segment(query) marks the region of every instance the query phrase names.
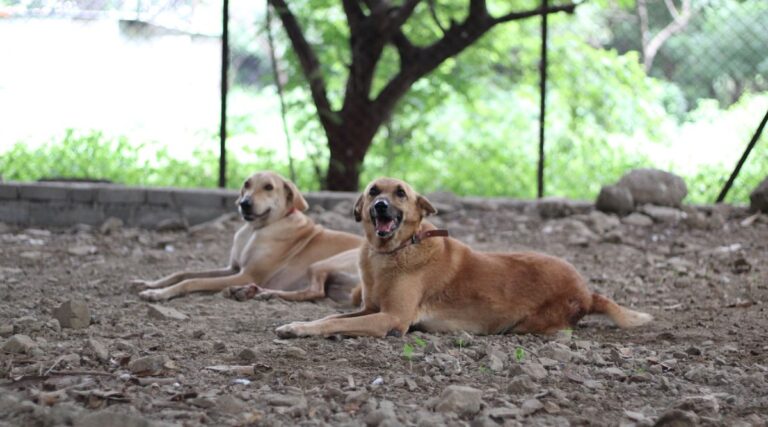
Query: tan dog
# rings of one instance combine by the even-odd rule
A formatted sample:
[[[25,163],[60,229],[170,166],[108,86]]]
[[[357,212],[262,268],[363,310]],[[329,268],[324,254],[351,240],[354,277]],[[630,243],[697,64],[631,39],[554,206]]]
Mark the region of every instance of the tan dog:
[[[502,253],[484,253],[475,251],[436,228],[422,218],[437,212],[427,199],[417,193],[405,182],[388,178],[382,178],[370,183],[355,205],[355,218],[363,223],[367,239],[361,248],[360,267],[363,283],[363,308],[353,313],[331,316],[313,322],[296,322],[276,328],[276,333],[282,337],[341,334],[359,336],[404,335],[412,325],[429,332],[465,331],[478,334],[521,333],[551,333],[574,325],[586,314],[606,314],[619,326],[625,328],[638,326],[653,320],[650,315],[630,310],[601,295],[591,292],[573,266],[561,259],[533,252]]]
[[[324,229],[302,213],[308,208],[307,203],[294,184],[274,172],[259,172],[247,179],[243,185],[237,202],[239,211],[246,223],[235,234],[228,267],[200,272],[178,272],[156,281],[137,280],[132,283],[148,288],[139,294],[141,298],[152,301],[165,300],[192,292],[205,291],[219,291],[229,288],[250,284],[234,292],[237,299],[247,299],[259,293],[281,297],[290,300],[307,300],[321,298],[326,295],[327,285],[333,280],[337,286],[341,278],[342,293],[336,292],[336,299],[349,300],[351,288],[359,282],[357,269],[358,253],[362,238],[352,234]]]

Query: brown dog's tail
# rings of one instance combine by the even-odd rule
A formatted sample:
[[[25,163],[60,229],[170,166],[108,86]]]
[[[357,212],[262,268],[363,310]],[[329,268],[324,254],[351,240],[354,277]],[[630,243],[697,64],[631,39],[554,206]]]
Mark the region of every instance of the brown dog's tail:
[[[597,293],[592,293],[592,301],[591,314],[604,314],[611,318],[613,322],[617,324],[620,328],[631,328],[641,326],[653,320],[653,316],[649,314],[629,309],[621,306],[612,300],[604,296]]]
[[[350,296],[351,302],[354,307],[360,307],[362,300],[362,286],[363,285],[359,284],[352,289]]]

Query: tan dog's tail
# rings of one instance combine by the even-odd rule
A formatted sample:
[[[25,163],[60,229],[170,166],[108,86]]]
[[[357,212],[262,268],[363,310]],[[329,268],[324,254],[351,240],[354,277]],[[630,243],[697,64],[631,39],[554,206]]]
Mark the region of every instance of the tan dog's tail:
[[[612,300],[604,296],[597,293],[592,293],[592,305],[590,313],[597,314],[604,314],[611,318],[613,322],[617,324],[620,328],[631,328],[641,326],[653,320],[653,316],[649,314],[632,310],[621,306]]]
[[[352,289],[350,297],[352,305],[355,307],[360,307],[362,300],[362,285],[359,284]]]

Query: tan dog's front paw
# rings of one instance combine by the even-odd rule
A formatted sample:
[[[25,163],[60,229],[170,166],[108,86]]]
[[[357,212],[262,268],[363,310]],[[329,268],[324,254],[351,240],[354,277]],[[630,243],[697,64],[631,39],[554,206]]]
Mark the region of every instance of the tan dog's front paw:
[[[138,290],[152,288],[151,283],[150,281],[137,279],[136,280],[132,280],[128,283],[132,288]]]
[[[239,287],[229,288],[229,296],[234,299],[238,301],[244,301],[252,299],[260,293],[262,292],[262,288],[255,284],[252,284]]]
[[[139,297],[144,300],[152,302],[163,301],[170,298],[161,290],[148,289],[143,291],[139,293]]]
[[[281,338],[293,338],[309,336],[309,335],[306,331],[304,326],[306,322],[293,322],[288,324],[281,326],[275,329],[275,333]]]

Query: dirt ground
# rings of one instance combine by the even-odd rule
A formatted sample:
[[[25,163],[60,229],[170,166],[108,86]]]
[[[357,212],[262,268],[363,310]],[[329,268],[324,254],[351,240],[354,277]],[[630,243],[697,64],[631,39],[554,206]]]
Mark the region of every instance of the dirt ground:
[[[149,318],[149,307],[127,283],[133,278],[156,278],[176,270],[225,266],[232,235],[241,222],[234,218],[191,231],[157,232],[113,226],[102,229],[84,226],[45,230],[0,226],[0,343],[0,425],[146,426],[151,425],[516,425],[765,425],[768,414],[768,216],[752,218],[741,208],[700,208],[699,220],[645,226],[620,224],[615,217],[584,214],[542,221],[532,206],[524,209],[499,209],[491,202],[464,209],[447,201],[434,223],[449,229],[454,236],[481,250],[538,250],[566,258],[580,270],[593,288],[628,306],[654,314],[655,321],[640,329],[623,331],[601,318],[587,317],[577,328],[551,336],[490,336],[409,334],[402,338],[277,339],[274,328],[293,320],[309,320],[350,308],[331,302],[291,303],[275,300],[237,302],[216,294],[194,294],[163,303],[189,316],[186,320]],[[90,311],[91,325],[80,329],[64,328],[54,317],[54,309],[68,300],[85,303]],[[312,209],[310,214],[323,226],[360,232],[350,214],[351,204],[342,203],[332,210]],[[32,339],[9,344],[17,333]]]

